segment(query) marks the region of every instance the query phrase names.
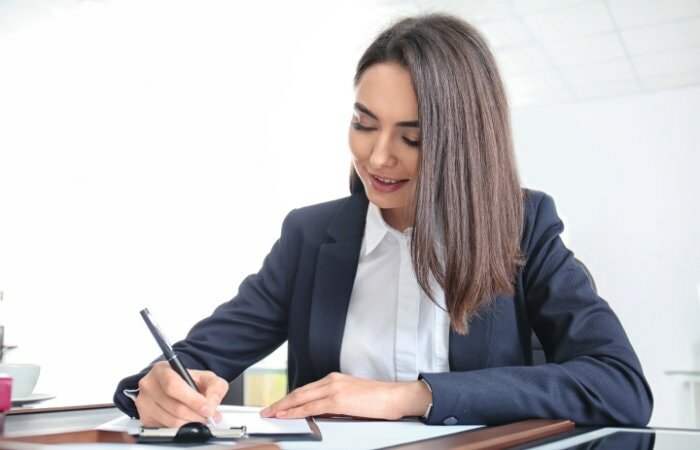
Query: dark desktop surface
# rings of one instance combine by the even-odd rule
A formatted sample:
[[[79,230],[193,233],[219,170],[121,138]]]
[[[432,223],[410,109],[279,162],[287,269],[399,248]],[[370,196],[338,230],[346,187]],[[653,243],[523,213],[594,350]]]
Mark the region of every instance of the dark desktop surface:
[[[517,447],[511,450],[535,449],[542,450],[623,450],[629,449],[634,450],[700,450],[700,429],[645,428],[606,428],[578,427],[568,433],[545,440]]]

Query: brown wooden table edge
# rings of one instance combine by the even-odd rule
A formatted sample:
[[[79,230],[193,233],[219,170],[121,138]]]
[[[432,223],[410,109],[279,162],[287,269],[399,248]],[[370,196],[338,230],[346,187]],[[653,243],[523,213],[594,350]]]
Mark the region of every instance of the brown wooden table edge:
[[[37,413],[56,412],[98,409],[104,409],[117,407],[112,403],[100,403],[98,404],[83,404],[63,406],[34,407],[30,408],[15,408],[5,412],[6,415],[13,415]]]

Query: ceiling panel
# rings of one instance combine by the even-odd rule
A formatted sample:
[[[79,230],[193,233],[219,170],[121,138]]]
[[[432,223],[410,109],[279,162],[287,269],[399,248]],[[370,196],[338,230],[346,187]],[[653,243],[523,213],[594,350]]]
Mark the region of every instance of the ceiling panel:
[[[512,74],[516,74],[553,68],[551,63],[539,46],[528,46],[519,48],[505,49],[501,51],[496,55],[500,66],[504,73]]]
[[[635,80],[620,80],[610,82],[573,86],[573,90],[575,91],[577,98],[595,98],[615,96],[640,92],[642,89],[641,85]]]
[[[639,74],[643,78],[666,75],[682,74],[700,71],[700,60],[698,48],[688,48],[686,49],[676,50],[647,55],[636,56],[632,58]]]
[[[534,94],[527,94],[516,97],[512,95],[509,96],[511,105],[518,107],[539,105],[546,104],[553,104],[569,102],[576,100],[575,96],[568,91],[546,91]]]
[[[693,46],[700,46],[700,17],[654,25],[625,30],[621,30],[621,36],[630,55],[638,55],[658,52],[671,49],[685,48]]]
[[[587,35],[614,30],[615,26],[603,2],[589,2],[568,7],[555,9],[537,13],[523,14],[523,19],[528,26],[534,37],[543,41],[549,41]]]
[[[520,13],[529,13],[555,9],[568,6],[589,2],[591,0],[512,0],[511,2],[515,10]]]
[[[545,42],[542,45],[555,64],[563,66],[594,62],[598,62],[622,58],[626,56],[625,51],[621,43],[618,33],[614,32],[608,32],[585,37]]]
[[[562,102],[626,95],[695,84],[700,84],[700,0],[510,0],[510,16],[507,6],[503,5],[501,19],[475,22],[478,29],[484,30],[498,60],[514,106],[534,105],[539,103]]]
[[[573,86],[589,86],[595,84],[603,84],[618,81],[636,80],[636,75],[633,66],[627,58],[601,63],[589,64],[572,67],[563,67],[560,69],[566,81]]]
[[[514,17],[514,10],[510,1],[506,0],[498,0],[478,1],[476,5],[470,5],[462,0],[454,0],[454,8],[449,10],[458,13],[464,13],[463,16],[474,21],[480,21],[499,20]],[[443,3],[435,9],[441,10],[445,10],[445,5]],[[441,0],[436,3],[442,3]]]
[[[697,0],[608,0],[607,2],[613,17],[618,27],[622,29],[627,28],[652,24],[656,24],[669,21],[683,19],[691,16],[700,15],[700,2]]]
[[[543,94],[549,92],[565,92],[569,91],[569,87],[564,82],[559,72],[555,70],[548,70],[530,74],[511,75],[507,77],[507,84],[509,89],[514,95],[519,96],[538,94]]]
[[[525,25],[519,19],[503,19],[505,20],[490,21],[479,24],[478,27],[485,35],[490,44],[495,47],[506,48],[520,46],[531,43],[531,37]]]
[[[642,79],[642,84],[646,90],[663,89],[681,87],[700,84],[700,71],[696,72],[691,72],[682,74],[662,75],[664,76],[649,77]]]

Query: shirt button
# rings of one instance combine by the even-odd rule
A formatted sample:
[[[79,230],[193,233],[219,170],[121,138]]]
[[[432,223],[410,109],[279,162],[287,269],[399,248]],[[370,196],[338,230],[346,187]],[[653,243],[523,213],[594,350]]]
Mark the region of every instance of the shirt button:
[[[458,421],[456,417],[452,416],[443,420],[443,425],[453,425],[457,424]]]

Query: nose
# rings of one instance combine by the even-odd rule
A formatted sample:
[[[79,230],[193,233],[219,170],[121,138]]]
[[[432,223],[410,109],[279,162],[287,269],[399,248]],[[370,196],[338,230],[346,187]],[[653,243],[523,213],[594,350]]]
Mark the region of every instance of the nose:
[[[392,167],[396,164],[397,160],[392,148],[391,137],[389,133],[380,133],[374,144],[370,158],[370,165],[376,169],[384,167]]]

